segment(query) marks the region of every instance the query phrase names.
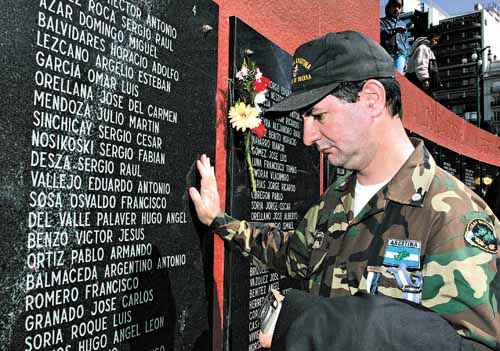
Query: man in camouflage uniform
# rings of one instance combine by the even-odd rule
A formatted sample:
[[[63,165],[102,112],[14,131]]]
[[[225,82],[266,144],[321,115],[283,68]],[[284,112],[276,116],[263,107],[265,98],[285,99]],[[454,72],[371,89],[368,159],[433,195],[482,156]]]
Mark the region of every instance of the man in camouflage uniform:
[[[221,212],[213,168],[205,154],[196,162],[202,178],[200,192],[193,188],[189,189],[200,220],[213,228],[224,239],[235,243],[243,250],[278,272],[307,280],[310,294],[349,301],[356,301],[353,295],[362,292],[410,302],[416,312],[422,306],[444,317],[462,338],[453,333],[460,342],[479,350],[498,349],[500,319],[497,313],[497,302],[490,288],[496,273],[497,237],[500,223],[484,202],[461,182],[439,167],[419,139],[408,139],[400,118],[401,106],[399,86],[395,80],[391,58],[377,43],[355,31],[329,34],[300,46],[295,53],[291,96],[271,108],[271,112],[299,110],[304,119],[304,144],[315,146],[327,156],[330,163],[351,170],[327,189],[294,231],[283,232],[271,225],[237,220]],[[362,193],[371,186],[374,196]],[[342,328],[340,323],[329,331],[333,333]],[[363,339],[363,330],[351,338]],[[357,203],[362,197],[367,197],[366,203]],[[283,335],[274,335],[273,344]],[[423,336],[414,335],[416,341]]]

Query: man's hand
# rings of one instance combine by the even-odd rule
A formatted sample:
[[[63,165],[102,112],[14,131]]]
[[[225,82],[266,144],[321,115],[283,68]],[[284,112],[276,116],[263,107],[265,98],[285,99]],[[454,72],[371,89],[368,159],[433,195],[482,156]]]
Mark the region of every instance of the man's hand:
[[[261,332],[263,331],[259,331],[259,341],[262,347],[265,348],[271,348],[272,344],[272,341],[276,324],[274,324],[271,329],[266,333]],[[279,303],[282,303],[285,297],[277,290],[271,289],[272,292]]]
[[[214,172],[214,168],[210,164],[210,160],[204,153],[196,163],[198,170],[201,176],[201,182],[200,191],[193,187],[189,188],[189,194],[195,206],[196,211],[200,221],[206,225],[210,225],[217,215],[221,214],[219,194],[218,193],[216,180]]]
[[[259,331],[259,341],[262,347],[265,348],[271,348],[272,344],[273,333],[267,333],[265,334],[261,331]]]

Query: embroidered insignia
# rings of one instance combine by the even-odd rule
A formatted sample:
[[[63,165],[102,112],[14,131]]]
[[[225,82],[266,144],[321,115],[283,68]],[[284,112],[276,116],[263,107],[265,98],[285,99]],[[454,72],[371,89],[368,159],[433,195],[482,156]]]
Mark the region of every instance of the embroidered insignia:
[[[293,67],[293,78],[296,78],[298,74],[299,70],[299,68],[298,64],[295,64]]]
[[[410,269],[420,269],[420,259],[421,245],[420,241],[410,240],[388,239],[388,243],[384,254],[383,265],[399,267],[399,266],[403,265]]]
[[[312,78],[311,74],[307,73],[310,71],[311,67],[311,63],[306,60],[305,58],[299,57],[295,57],[293,63],[294,64],[292,72],[292,84],[295,84],[304,82],[312,79]]]
[[[482,219],[476,218],[468,223],[466,227],[464,237],[467,243],[489,253],[496,253],[497,249],[497,240],[494,229],[492,225],[486,221]]]

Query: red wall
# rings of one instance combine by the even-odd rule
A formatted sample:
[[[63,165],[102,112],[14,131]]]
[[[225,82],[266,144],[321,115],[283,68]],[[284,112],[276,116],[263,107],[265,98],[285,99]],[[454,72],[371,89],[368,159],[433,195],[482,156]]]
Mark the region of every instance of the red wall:
[[[398,77],[401,84],[404,109],[403,121],[406,128],[439,144],[458,153],[480,161],[498,166],[500,166],[500,138],[492,134],[478,128],[459,117],[434,100],[430,98],[411,83],[407,79],[400,76]]]
[[[216,166],[220,197],[225,200],[226,172],[225,125],[227,106],[227,90],[229,50],[229,16],[237,16],[256,30],[285,50],[291,53],[301,44],[330,31],[355,30],[362,32],[377,40],[379,39],[379,0],[374,0],[214,0],[219,6],[218,61],[217,121]],[[500,166],[500,138],[478,130],[423,94],[403,77],[398,77],[402,84],[405,115],[403,120],[407,128],[443,145],[474,158]],[[217,236],[214,245],[214,268],[215,296],[216,302],[214,308],[214,351],[222,350],[223,282],[224,252],[223,244]]]

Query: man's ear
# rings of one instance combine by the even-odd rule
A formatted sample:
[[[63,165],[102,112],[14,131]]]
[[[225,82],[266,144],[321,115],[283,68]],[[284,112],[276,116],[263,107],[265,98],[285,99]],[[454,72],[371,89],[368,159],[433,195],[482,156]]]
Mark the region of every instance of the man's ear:
[[[377,117],[383,114],[386,104],[386,94],[384,86],[378,81],[374,79],[369,79],[364,85],[360,93],[359,97],[359,101],[362,103],[364,108],[368,111],[369,115],[373,117]]]

